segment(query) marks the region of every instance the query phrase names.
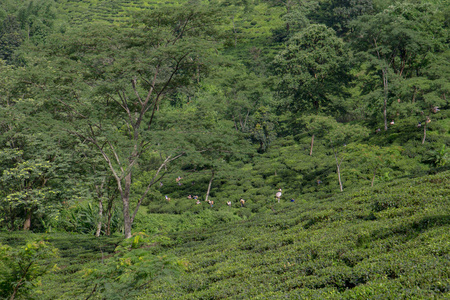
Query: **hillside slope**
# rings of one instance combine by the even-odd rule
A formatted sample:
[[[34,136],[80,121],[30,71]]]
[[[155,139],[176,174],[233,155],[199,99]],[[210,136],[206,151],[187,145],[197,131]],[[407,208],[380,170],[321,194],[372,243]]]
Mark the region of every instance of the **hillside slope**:
[[[56,271],[43,276],[27,295],[39,299],[103,299],[105,295],[116,295],[116,299],[123,299],[121,295],[129,293],[127,299],[158,299],[385,299],[446,299],[450,297],[450,207],[450,170],[438,174],[398,180],[371,188],[349,191],[334,197],[314,201],[273,203],[267,211],[254,214],[250,219],[200,227],[151,237],[155,242],[138,250],[143,255],[149,255],[159,259],[174,258],[185,263],[185,272],[160,274],[137,290],[128,288],[128,292],[121,290],[121,279],[100,278],[93,280],[87,275],[96,269],[107,271],[108,266],[115,268],[127,260],[113,258],[120,251],[119,237],[101,237],[64,233],[49,234],[17,233],[0,235],[3,243],[18,246],[31,239],[45,239],[59,249],[60,258],[54,261],[58,267]],[[153,269],[152,263],[149,270],[139,269],[145,273]],[[107,283],[100,290],[99,282]]]
[[[421,299],[444,298],[450,296],[450,241],[449,237],[450,213],[450,171],[435,175],[401,180],[371,189],[367,188],[330,199],[307,203],[285,203],[273,207],[273,213],[260,214],[250,220],[172,235],[176,245],[159,249],[154,252],[173,254],[189,261],[188,272],[172,282],[155,282],[141,299],[269,299],[287,298],[334,299]]]

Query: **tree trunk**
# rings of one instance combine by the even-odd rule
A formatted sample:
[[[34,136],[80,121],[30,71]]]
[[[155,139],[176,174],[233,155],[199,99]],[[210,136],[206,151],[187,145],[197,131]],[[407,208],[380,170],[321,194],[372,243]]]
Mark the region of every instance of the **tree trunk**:
[[[108,236],[112,235],[111,234],[111,223],[112,213],[110,212],[108,212],[107,218],[106,229],[105,234]]]
[[[110,198],[109,200],[106,215],[107,213],[107,220],[105,233],[108,237],[111,233],[111,228],[110,230],[112,216],[112,212],[113,206],[114,196],[110,196]]]
[[[99,212],[98,214],[99,218],[97,226],[97,229],[95,235],[97,237],[101,236],[100,235],[102,226],[103,208],[103,204],[102,197],[99,197]]]
[[[13,231],[16,229],[14,225],[15,223],[15,217],[14,210],[13,210],[11,205],[10,204],[9,211],[9,215],[10,229],[8,230]],[[8,216],[8,214],[6,217],[6,221]]]
[[[422,143],[423,145],[425,143],[426,135],[426,131],[427,125],[425,121],[424,129],[424,133]]]
[[[384,124],[385,130],[386,132],[388,128],[387,125],[387,111],[388,85],[388,79],[387,74],[388,70],[386,66],[382,71],[383,77],[384,95],[383,115],[384,119]]]
[[[315,135],[313,133],[311,141],[310,156],[312,156],[313,151],[314,139]]]
[[[99,237],[101,232],[102,223],[103,211],[103,202],[104,188],[106,180],[104,177],[100,186],[96,185],[95,187],[97,195],[97,197],[99,201],[99,209],[98,216],[99,216],[98,220],[97,229],[95,235],[97,237]]]
[[[200,71],[199,64],[197,64],[196,67],[196,74],[197,84],[201,83],[200,82]],[[197,58],[198,60],[198,55]]]
[[[336,162],[338,178],[340,189],[341,192],[343,192],[343,187],[341,179],[340,168],[340,166],[342,162],[343,158],[340,161],[340,163],[338,160],[336,151],[334,149],[333,147],[333,149],[334,153]]]
[[[343,187],[341,179],[340,170],[340,165],[341,164],[337,165],[338,180],[339,180],[340,191],[343,192]]]
[[[26,219],[23,226],[23,230],[29,230],[31,225],[31,220],[32,212],[30,208],[27,212]]]
[[[238,129],[236,121],[234,115],[232,115],[232,120],[233,120],[236,131],[239,131],[239,129]]]
[[[125,176],[124,190],[121,196],[123,204],[123,208],[124,228],[124,236],[126,239],[131,238],[132,234],[131,233],[132,221],[130,216],[130,212],[129,208],[130,204],[130,199],[131,177],[132,177],[131,172],[131,171]]]
[[[212,175],[210,180],[209,183],[206,195],[206,197],[205,201],[208,201],[209,196],[212,183],[212,182],[214,178],[214,170],[212,170]]]
[[[23,277],[19,282],[19,283],[14,286],[13,292],[10,298],[10,300],[14,300],[18,290],[23,283]]]

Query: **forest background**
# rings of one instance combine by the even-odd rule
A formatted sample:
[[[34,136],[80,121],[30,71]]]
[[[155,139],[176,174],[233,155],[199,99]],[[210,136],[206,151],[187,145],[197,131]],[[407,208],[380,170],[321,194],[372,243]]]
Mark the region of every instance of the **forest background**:
[[[325,204],[345,206],[366,194],[371,203],[364,221],[376,220],[378,212],[403,207],[413,216],[415,201],[430,201],[443,217],[432,220],[448,228],[448,172],[450,156],[450,123],[449,118],[450,66],[449,33],[450,7],[448,1],[307,0],[301,1],[163,1],[25,1],[1,0],[0,15],[0,226],[4,271],[0,286],[7,297],[41,297],[38,279],[45,274],[78,274],[83,297],[122,297],[155,292],[148,287],[157,278],[167,278],[190,269],[181,250],[172,250],[172,256],[162,255],[183,244],[183,236],[201,228],[226,228],[243,222],[255,230],[269,214],[290,221],[289,211],[316,210],[319,215],[295,219],[305,230],[329,217],[320,212]],[[54,244],[90,238],[84,246],[98,254],[98,241],[116,255],[101,268],[80,268],[70,272],[53,267],[58,255]],[[404,193],[420,178],[429,183],[414,195],[391,197],[383,192],[393,186],[392,195]],[[329,289],[341,293],[370,280],[356,278]],[[210,286],[185,287],[184,294],[205,293],[207,299],[216,297]],[[433,277],[445,287],[429,287],[439,293],[449,293],[449,282],[440,282],[448,270],[448,262],[442,275]],[[313,290],[328,289],[329,284],[311,284]],[[257,296],[257,291],[248,290],[234,293]],[[125,261],[129,264],[123,270],[115,266]],[[276,286],[265,294],[281,290]],[[53,278],[43,285],[56,284]],[[281,188],[281,199],[274,195]]]

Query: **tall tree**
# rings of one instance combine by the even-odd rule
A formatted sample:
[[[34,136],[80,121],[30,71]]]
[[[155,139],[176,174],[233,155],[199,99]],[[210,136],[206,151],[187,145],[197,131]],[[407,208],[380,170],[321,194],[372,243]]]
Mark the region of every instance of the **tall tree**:
[[[22,33],[21,35],[20,25],[17,19],[17,17],[11,14],[8,14],[1,24],[0,29],[0,58],[8,62],[11,62],[14,51],[20,46],[23,40]]]
[[[44,0],[34,1],[3,1],[0,10],[0,59],[6,60],[9,64],[15,62],[13,54],[23,42],[27,41],[36,43],[41,41],[53,30],[56,17],[53,0]]]
[[[219,22],[217,11],[210,7],[191,5],[176,7],[162,7],[149,12],[143,12],[131,18],[130,27],[120,29],[97,25],[58,37],[49,54],[60,58],[57,69],[66,70],[75,70],[76,74],[63,76],[72,78],[81,78],[86,89],[81,91],[72,87],[72,98],[54,98],[54,105],[60,104],[55,111],[59,116],[70,123],[66,130],[79,137],[80,141],[86,141],[93,145],[104,160],[110,172],[115,178],[122,202],[125,238],[131,237],[132,224],[140,206],[153,184],[159,180],[170,162],[182,156],[184,152],[182,148],[167,149],[161,152],[161,159],[148,183],[146,188],[133,205],[132,185],[134,172],[143,153],[159,143],[152,132],[161,101],[180,88],[198,80],[199,73],[205,66],[204,61],[209,55],[214,44],[214,25]]]
[[[205,81],[205,86],[212,85],[217,88],[212,91],[205,90],[200,97],[210,97],[212,101],[223,103],[219,109],[219,114],[223,115],[228,119],[233,121],[235,130],[243,133],[260,145],[260,152],[265,152],[276,136],[274,116],[271,109],[273,105],[273,98],[272,93],[268,87],[267,79],[248,71],[242,64],[235,63],[230,66],[227,64],[221,67]]]
[[[341,36],[346,34],[350,28],[348,23],[359,16],[373,13],[374,9],[374,5],[372,0],[326,0],[320,2],[319,8],[310,12],[309,17],[314,21],[325,24],[335,30]]]
[[[45,104],[43,98],[30,98],[29,88],[22,85],[25,78],[23,76],[24,69],[1,65],[0,70],[1,85],[0,90],[0,191],[0,219],[12,230],[19,227],[38,230],[55,221],[58,217],[58,211],[68,199],[75,198],[80,190],[79,172],[75,169],[80,168],[79,157],[72,151],[77,141],[56,129],[55,123]]]
[[[363,15],[351,23],[354,35],[353,42],[354,47],[364,53],[366,63],[373,66],[379,73],[382,84],[383,111],[384,129],[388,129],[387,112],[388,107],[394,99],[391,91],[390,82],[399,78],[409,78],[421,75],[425,67],[430,63],[431,53],[442,50],[445,46],[446,36],[439,18],[435,17],[436,11],[432,5],[428,3],[423,4],[406,2],[394,5],[375,15]]]
[[[342,40],[338,38],[333,30],[323,25],[313,24],[291,37],[286,45],[286,49],[281,51],[275,58],[274,62],[276,71],[280,76],[277,85],[277,89],[281,97],[287,100],[282,101],[282,106],[286,109],[295,112],[311,110],[318,111],[325,110],[331,106],[333,97],[339,96],[348,76],[348,57]]]

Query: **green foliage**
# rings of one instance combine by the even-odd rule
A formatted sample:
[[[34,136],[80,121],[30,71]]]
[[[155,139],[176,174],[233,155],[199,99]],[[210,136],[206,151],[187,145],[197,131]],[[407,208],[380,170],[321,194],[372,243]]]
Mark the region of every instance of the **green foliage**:
[[[450,269],[447,259],[449,249],[445,242],[448,235],[448,172],[441,174],[402,180],[380,186],[374,189],[368,188],[324,200],[317,200],[306,203],[288,203],[274,206],[275,212],[260,214],[249,220],[203,230],[195,230],[178,235],[178,245],[174,246],[173,252],[186,258],[190,263],[187,273],[173,282],[160,283],[149,288],[141,298],[167,298],[193,299],[213,297],[248,297],[264,299],[269,295],[297,298],[357,298],[362,296],[395,298],[401,295],[408,297],[446,297],[448,293],[448,276]],[[168,248],[161,248],[165,253]]]
[[[159,277],[166,277],[176,275],[188,266],[187,262],[168,255],[155,255],[148,251],[148,247],[153,247],[157,241],[148,237],[142,233],[137,233],[132,239],[128,239],[123,242],[116,248],[114,256],[103,265],[99,265],[92,269],[90,268],[84,271],[84,276],[87,286],[93,288],[91,295],[97,295],[103,298],[114,299],[123,299],[139,295],[153,281]]]
[[[277,84],[277,88],[283,97],[289,99],[288,103],[281,105],[286,109],[296,112],[314,109],[317,111],[325,110],[331,106],[331,95],[339,95],[343,85],[345,85],[345,79],[347,70],[348,54],[344,49],[344,44],[342,40],[336,37],[335,32],[323,25],[314,24],[307,27],[290,38],[286,45],[286,49],[281,51],[275,58],[274,62],[277,73],[280,77]],[[314,93],[310,93],[313,89]]]
[[[2,248],[5,253],[20,253],[24,238],[35,234],[9,231],[24,228],[50,233],[48,239],[62,254],[38,265],[60,265],[60,269],[44,274],[22,297],[45,299],[89,298],[200,299],[234,298],[357,299],[425,299],[449,297],[448,232],[448,148],[450,144],[449,94],[448,1],[309,1],[190,1],[175,2],[112,0],[6,1],[0,7],[0,210],[0,237],[12,248]],[[105,234],[114,237],[93,237],[100,223]],[[113,235],[123,231],[130,239],[121,242]],[[380,133],[382,118],[394,122]],[[279,204],[274,193],[282,187],[283,194]],[[111,233],[104,226],[111,220]],[[200,205],[191,197],[198,194]]]
[[[328,0],[326,1],[319,1],[320,8],[309,13],[309,17],[334,29],[341,35],[346,34],[350,29],[349,22],[362,15],[371,15],[375,10],[374,1],[362,0],[346,0],[344,1]]]
[[[102,220],[104,225],[106,218],[100,219],[98,212],[98,206],[93,204],[90,202],[85,203],[81,203],[77,205],[67,208],[61,212],[61,217],[62,219],[59,225],[60,228],[66,231],[92,235],[96,233],[98,222]],[[123,225],[123,221],[119,218],[120,213],[117,209],[112,211],[112,214],[110,226],[111,233],[117,232]],[[101,232],[103,234],[105,233],[105,229],[103,225]]]
[[[428,159],[427,157],[426,161],[431,162],[434,166],[438,167],[442,167],[446,166],[449,162],[450,158],[450,150],[446,147],[445,143],[440,150],[432,150],[428,155]]]
[[[362,87],[362,92],[375,107],[383,106],[380,102],[383,97],[387,107],[391,106],[385,118],[394,119],[401,116],[415,115],[421,113],[427,116],[435,106],[442,105],[446,102],[440,91],[442,89],[440,77],[447,74],[448,68],[444,66],[440,75],[428,76],[428,70],[433,69],[436,62],[441,60],[441,56],[448,50],[448,45],[445,41],[448,34],[443,27],[443,20],[439,17],[434,5],[430,3],[412,3],[407,1],[402,3],[397,3],[374,15],[364,15],[351,22],[352,26],[355,30],[351,39],[353,48],[360,51],[359,56],[365,64],[363,73],[368,73],[370,82],[365,83],[366,88]],[[428,57],[430,52],[434,53],[433,57]],[[373,80],[382,75],[377,82]]]
[[[181,202],[185,202],[188,201],[183,199],[178,201],[174,206],[170,207],[173,210],[165,209],[168,205],[162,206],[158,208],[159,212],[163,211],[166,213],[160,213],[142,214],[137,217],[135,226],[137,230],[150,234],[164,234],[189,230],[197,228],[207,228],[219,224],[224,224],[242,219],[236,213],[236,211],[231,209],[227,210],[215,210],[209,209],[209,205],[203,202],[202,204],[198,205],[192,199],[192,202],[185,206],[181,206]],[[225,203],[219,203],[216,199],[216,205],[224,207]],[[156,210],[155,205],[152,209]],[[180,206],[180,211],[177,210]]]
[[[39,241],[33,241],[27,242],[25,246],[14,248],[7,245],[0,244],[0,292],[5,298],[12,299],[21,295],[27,295],[30,290],[39,282],[40,278],[48,272],[56,270],[56,265],[54,265],[50,259],[57,257],[57,249],[44,240]]]
[[[64,294],[68,297],[77,297],[81,295],[89,296],[82,278],[83,266],[91,262],[97,265],[113,254],[114,250],[122,239],[121,237],[101,237],[97,238],[92,235],[85,235],[65,233],[38,234],[23,232],[12,232],[4,233],[0,232],[0,238],[3,243],[7,244],[16,250],[26,246],[28,240],[40,240],[44,239],[54,247],[58,249],[58,257],[53,257],[40,263],[43,264],[57,265],[58,267],[52,272],[44,274],[36,283],[33,287],[32,293],[27,293],[26,298],[52,299],[59,298]]]
[[[47,35],[53,32],[56,15],[52,5],[56,4],[51,0],[41,0],[37,1],[19,1],[14,4],[6,5],[2,2],[3,14],[0,13],[0,58],[9,63],[21,63],[17,57],[16,50],[20,50],[20,46],[25,42],[38,43],[43,41]]]
[[[51,188],[46,186],[47,181],[51,178],[54,168],[49,162],[41,159],[31,159],[22,162],[23,152],[13,149],[9,150],[1,151],[0,155],[4,166],[9,164],[11,167],[2,168],[2,175],[0,178],[0,186],[2,187],[1,200],[1,211],[6,217],[3,221],[10,226],[12,230],[16,229],[15,218],[19,217],[31,219],[31,214],[44,214],[53,215],[57,214],[56,210],[57,202],[55,198],[56,192]],[[30,224],[27,224],[28,228],[24,229],[29,229]]]
[[[149,238],[143,233],[126,240],[114,251],[112,239],[94,239],[88,236],[52,235],[50,239],[66,259],[58,263],[60,270],[42,277],[42,286],[33,289],[43,300],[56,296],[64,298],[76,295],[118,298],[172,298],[195,299],[203,297],[248,297],[264,299],[268,295],[281,295],[289,297],[350,298],[365,295],[393,298],[403,295],[407,297],[432,297],[445,298],[448,292],[448,275],[450,271],[447,258],[449,249],[446,242],[448,234],[448,171],[435,175],[400,180],[370,188],[353,190],[335,197],[315,201],[273,204],[273,210],[258,214],[247,220],[192,228],[186,231],[170,233],[170,238]],[[175,275],[181,270],[185,270],[182,276]],[[115,253],[113,257],[106,259],[109,253]],[[14,239],[4,239],[11,244]],[[61,286],[54,286],[63,279]]]

